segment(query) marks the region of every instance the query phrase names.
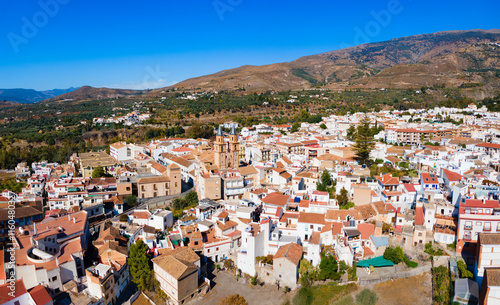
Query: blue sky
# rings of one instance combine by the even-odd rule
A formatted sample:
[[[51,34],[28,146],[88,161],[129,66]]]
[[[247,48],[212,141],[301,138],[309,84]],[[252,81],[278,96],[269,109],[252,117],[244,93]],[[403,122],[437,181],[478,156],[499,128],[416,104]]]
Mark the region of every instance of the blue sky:
[[[333,50],[346,46],[438,31],[500,28],[500,2],[496,0],[473,1],[387,0],[380,1],[258,0],[146,0],[142,1],[46,0],[36,1],[20,0],[16,1],[3,1],[0,13],[0,88],[30,88],[41,90],[87,85],[120,88],[154,88],[169,85],[185,79],[247,64],[258,65],[294,60],[299,57]]]

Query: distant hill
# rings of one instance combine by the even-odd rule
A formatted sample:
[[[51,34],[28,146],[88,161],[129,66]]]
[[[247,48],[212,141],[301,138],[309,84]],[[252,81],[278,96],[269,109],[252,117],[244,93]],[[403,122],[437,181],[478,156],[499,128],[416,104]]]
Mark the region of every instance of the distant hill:
[[[204,90],[208,91],[237,90],[248,92],[277,91],[315,88],[342,89],[347,87],[354,88],[376,89],[387,88],[419,88],[423,86],[437,86],[474,88],[468,91],[479,91],[479,95],[487,95],[500,88],[500,30],[472,30],[443,32],[405,37],[382,42],[371,43],[315,55],[302,57],[294,61],[261,66],[244,66],[186,80],[169,87],[187,90]]]
[[[125,96],[136,95],[141,94],[147,92],[146,90],[140,90],[118,89],[102,88],[98,88],[87,86],[83,86],[74,91],[62,94],[57,96],[50,99],[50,101],[65,100],[69,99],[74,100],[91,100],[112,98],[116,98]]]
[[[79,89],[72,87],[67,89],[57,89],[42,91],[38,91],[31,89],[24,89],[20,88],[14,89],[0,89],[0,101],[8,101],[18,103],[36,103],[46,99],[49,99],[59,95]]]

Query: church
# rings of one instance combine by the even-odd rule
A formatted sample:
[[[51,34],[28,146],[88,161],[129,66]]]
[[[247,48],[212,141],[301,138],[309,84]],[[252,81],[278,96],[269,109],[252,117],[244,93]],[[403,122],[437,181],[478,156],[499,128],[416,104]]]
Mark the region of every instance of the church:
[[[233,126],[229,135],[229,142],[226,142],[224,136],[220,125],[219,127],[214,145],[214,156],[215,164],[219,170],[238,168],[239,164],[240,149],[240,144],[238,141],[238,136]]]

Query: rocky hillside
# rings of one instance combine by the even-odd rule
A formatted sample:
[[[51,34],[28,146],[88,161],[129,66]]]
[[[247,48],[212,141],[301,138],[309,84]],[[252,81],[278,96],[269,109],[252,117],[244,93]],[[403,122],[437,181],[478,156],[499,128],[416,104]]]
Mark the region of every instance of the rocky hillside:
[[[485,95],[500,88],[500,30],[471,30],[433,33],[400,38],[382,42],[366,44],[311,56],[306,56],[290,62],[261,66],[244,66],[205,76],[189,79],[170,87],[181,88],[185,90],[239,90],[247,92],[294,90],[316,87],[322,88],[341,89],[346,87],[374,89],[387,88],[419,88],[423,86],[434,86],[457,87],[478,89]]]

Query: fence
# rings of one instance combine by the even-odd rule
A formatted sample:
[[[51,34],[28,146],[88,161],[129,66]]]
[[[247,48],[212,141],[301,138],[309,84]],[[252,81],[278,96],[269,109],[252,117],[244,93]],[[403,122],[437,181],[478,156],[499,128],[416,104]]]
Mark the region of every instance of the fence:
[[[388,281],[392,279],[406,278],[418,275],[426,272],[430,272],[431,270],[431,264],[428,264],[421,266],[405,271],[393,272],[395,273],[379,276],[381,277],[370,279],[360,279],[358,283],[362,286],[376,284]]]

